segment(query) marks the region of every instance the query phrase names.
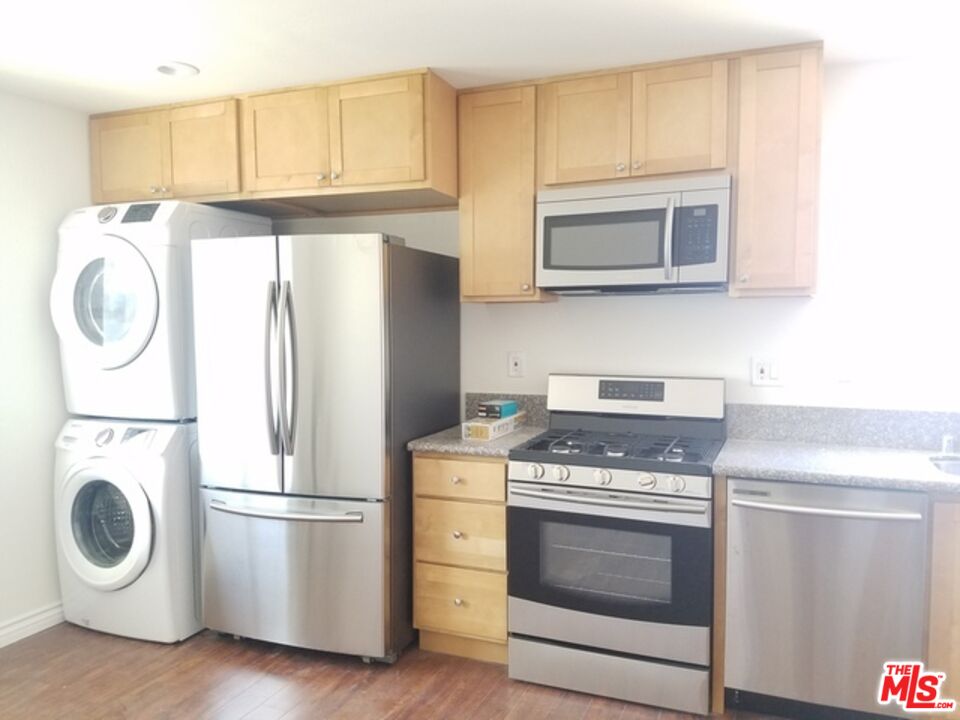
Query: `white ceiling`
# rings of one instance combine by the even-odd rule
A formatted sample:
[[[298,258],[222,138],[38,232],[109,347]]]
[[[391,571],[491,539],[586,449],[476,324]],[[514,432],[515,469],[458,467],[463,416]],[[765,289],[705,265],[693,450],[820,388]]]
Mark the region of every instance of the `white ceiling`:
[[[828,63],[888,59],[951,46],[955,33],[955,0],[913,0],[908,3],[879,0],[418,0],[91,0],[11,0],[0,15],[0,89],[91,112],[112,110],[346,78],[428,66],[459,87],[820,39],[824,40]],[[155,72],[156,66],[171,59],[200,66],[200,76],[175,79]]]

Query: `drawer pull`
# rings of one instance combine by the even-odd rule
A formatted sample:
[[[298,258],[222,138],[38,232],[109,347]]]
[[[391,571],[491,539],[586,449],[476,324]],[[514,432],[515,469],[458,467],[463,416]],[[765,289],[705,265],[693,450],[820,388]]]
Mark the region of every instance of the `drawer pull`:
[[[453,476],[450,478],[450,482],[455,485],[460,484],[462,480],[459,476]]]
[[[452,533],[452,537],[456,540],[458,540],[463,538],[463,534],[462,532],[458,530],[454,530]]]
[[[458,607],[462,607],[464,605],[464,601],[460,598],[458,597],[454,599],[454,605]]]

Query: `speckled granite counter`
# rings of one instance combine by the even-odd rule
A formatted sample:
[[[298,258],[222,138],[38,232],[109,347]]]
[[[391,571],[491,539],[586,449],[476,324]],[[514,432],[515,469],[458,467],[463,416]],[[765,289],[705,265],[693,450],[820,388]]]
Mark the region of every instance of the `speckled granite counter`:
[[[729,438],[714,463],[714,472],[730,477],[905,490],[916,490],[934,493],[960,493],[960,477],[939,471],[929,460],[933,452],[909,450],[775,441],[750,440]]]
[[[538,426],[523,425],[512,433],[492,441],[462,440],[461,435],[461,429],[459,425],[434,434],[410,441],[407,446],[408,450],[418,452],[495,457],[507,457],[509,450],[543,432],[545,428]]]

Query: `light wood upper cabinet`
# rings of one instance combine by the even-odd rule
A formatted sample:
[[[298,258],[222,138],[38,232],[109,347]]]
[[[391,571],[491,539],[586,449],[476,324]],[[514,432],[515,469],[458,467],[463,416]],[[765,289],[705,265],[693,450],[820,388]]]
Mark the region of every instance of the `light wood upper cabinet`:
[[[236,100],[228,100],[143,112],[91,118],[92,194],[95,203],[151,199],[205,196],[238,191],[239,173]]]
[[[535,88],[529,86],[461,95],[459,101],[459,142],[460,198],[459,211],[461,254],[461,293],[464,300],[537,300],[538,296],[534,281],[535,137]]]
[[[162,189],[169,181],[169,155],[165,149],[166,112],[162,110],[91,118],[90,125],[92,193],[94,203],[102,203],[163,197]]]
[[[309,89],[253,96],[242,101],[243,137],[243,185],[245,190],[258,191],[301,189],[330,186],[330,146],[328,126],[328,90],[321,87]]]
[[[329,112],[333,185],[357,185],[417,181],[425,178],[424,129],[424,75],[411,75],[342,85],[331,88],[329,94]]]
[[[810,49],[743,56],[739,62],[739,116],[735,245],[735,263],[731,280],[731,294],[810,294],[815,286],[816,265],[818,177],[819,171],[821,49]]]
[[[727,60],[719,60],[633,72],[631,155],[631,175],[644,175],[680,172],[725,167],[727,163],[726,145],[727,133]]]
[[[167,186],[173,197],[185,197],[213,195],[238,191],[240,186],[238,145],[237,102],[234,98],[222,101],[172,108],[168,114],[167,130],[163,135],[170,161],[170,177]]]
[[[538,131],[541,135],[543,184],[550,184],[629,177],[630,146],[631,78],[629,72],[610,75],[549,83],[539,87],[541,116]]]

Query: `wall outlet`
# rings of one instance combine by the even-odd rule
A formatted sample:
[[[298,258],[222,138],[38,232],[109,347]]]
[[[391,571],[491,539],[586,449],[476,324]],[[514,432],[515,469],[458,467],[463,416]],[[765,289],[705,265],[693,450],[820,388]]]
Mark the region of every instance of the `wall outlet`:
[[[751,384],[755,386],[783,386],[780,364],[777,360],[769,358],[751,358]]]
[[[508,377],[524,377],[525,369],[525,353],[518,351],[512,351],[508,353]]]

